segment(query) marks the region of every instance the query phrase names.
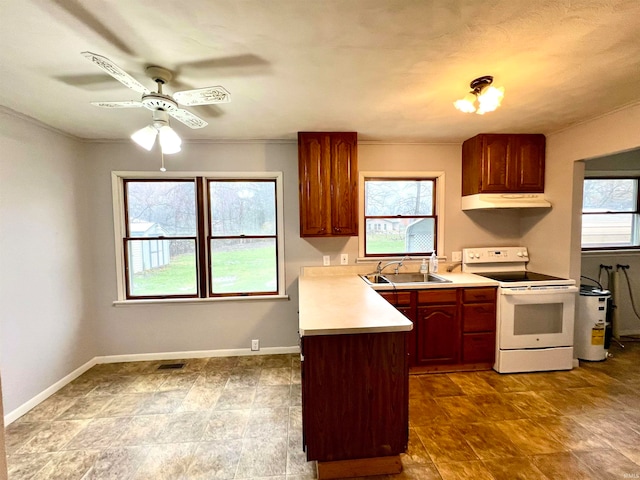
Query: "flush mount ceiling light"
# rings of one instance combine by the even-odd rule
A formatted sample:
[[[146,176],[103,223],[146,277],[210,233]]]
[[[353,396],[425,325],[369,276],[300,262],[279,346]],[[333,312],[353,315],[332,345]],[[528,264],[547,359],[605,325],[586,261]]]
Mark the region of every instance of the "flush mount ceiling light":
[[[180,151],[182,141],[176,132],[169,126],[168,113],[162,110],[155,110],[153,113],[153,123],[137,131],[131,135],[132,140],[142,147],[149,151],[151,150],[155,142],[156,136],[158,136],[162,154],[172,154]]]
[[[504,87],[492,87],[493,76],[484,76],[475,79],[469,83],[471,90],[464,98],[454,101],[455,108],[465,113],[473,113],[482,114],[496,110],[500,105],[504,95]],[[478,107],[476,109],[476,99],[478,103]]]

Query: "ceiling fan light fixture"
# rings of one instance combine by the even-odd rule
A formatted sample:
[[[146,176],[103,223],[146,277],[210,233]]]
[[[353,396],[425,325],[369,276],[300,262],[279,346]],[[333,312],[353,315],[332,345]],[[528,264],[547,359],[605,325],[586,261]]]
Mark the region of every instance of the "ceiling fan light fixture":
[[[155,127],[151,125],[147,125],[147,126],[135,132],[131,135],[131,139],[140,146],[150,152],[155,142],[158,131]]]
[[[181,145],[182,141],[176,132],[168,125],[165,125],[159,128],[159,141],[161,149],[164,154],[173,154],[181,151]]]
[[[476,113],[481,115],[495,110],[499,107],[504,96],[504,87],[492,87],[493,76],[484,76],[475,79],[469,83],[471,90],[465,97],[454,102],[455,108],[465,113]],[[477,99],[478,108],[474,105]]]

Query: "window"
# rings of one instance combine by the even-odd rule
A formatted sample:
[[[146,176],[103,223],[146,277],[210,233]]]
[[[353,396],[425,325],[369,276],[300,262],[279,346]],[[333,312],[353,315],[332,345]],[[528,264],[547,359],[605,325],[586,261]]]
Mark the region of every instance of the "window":
[[[209,186],[210,214],[209,237],[211,257],[210,263],[211,295],[218,295],[246,293],[260,293],[267,294],[277,292],[276,184],[273,180],[262,181],[208,180]]]
[[[439,178],[437,174],[429,177],[415,176],[376,176],[364,173],[360,180],[364,185],[363,191],[364,231],[360,234],[364,239],[361,250],[365,257],[413,255],[427,255],[436,250],[440,238],[438,238],[437,189]]]
[[[608,249],[631,248],[640,246],[640,217],[639,178],[586,178],[584,182],[582,219],[582,249]]]
[[[177,175],[173,178],[158,178],[153,174],[114,173],[114,193],[118,262],[119,300],[182,298],[197,298],[284,295],[284,268],[282,230],[281,174],[250,174],[186,176]]]

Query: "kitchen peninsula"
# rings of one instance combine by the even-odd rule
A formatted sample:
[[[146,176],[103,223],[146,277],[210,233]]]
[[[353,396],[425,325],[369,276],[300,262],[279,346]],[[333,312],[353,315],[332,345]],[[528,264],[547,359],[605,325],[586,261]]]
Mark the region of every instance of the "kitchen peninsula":
[[[303,441],[308,460],[318,460],[319,479],[399,473],[402,468],[399,455],[406,451],[408,440],[408,374],[407,347],[408,335],[413,327],[413,323],[389,303],[361,278],[357,273],[369,273],[371,266],[351,266],[347,267],[304,267],[299,280],[299,330],[301,338],[303,423]],[[459,283],[447,283],[448,287],[475,285],[480,277],[466,274],[452,274],[446,276],[457,279]]]

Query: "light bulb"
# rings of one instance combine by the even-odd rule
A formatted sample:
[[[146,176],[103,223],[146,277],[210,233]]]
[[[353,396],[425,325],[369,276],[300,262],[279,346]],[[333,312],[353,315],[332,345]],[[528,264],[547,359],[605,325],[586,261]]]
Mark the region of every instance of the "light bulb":
[[[149,125],[135,132],[131,136],[132,140],[143,148],[149,151],[151,150],[154,144],[158,132],[156,128],[150,125]]]
[[[159,140],[163,154],[171,154],[179,152],[181,149],[181,145],[182,141],[176,132],[169,126],[165,125],[159,129]]]
[[[485,88],[482,92],[478,97],[479,107],[477,113],[482,114],[496,110],[499,107],[504,96],[504,87],[497,87],[490,86]]]
[[[468,93],[465,97],[454,102],[455,108],[465,113],[472,113],[477,110],[474,105],[476,98],[474,94]]]

